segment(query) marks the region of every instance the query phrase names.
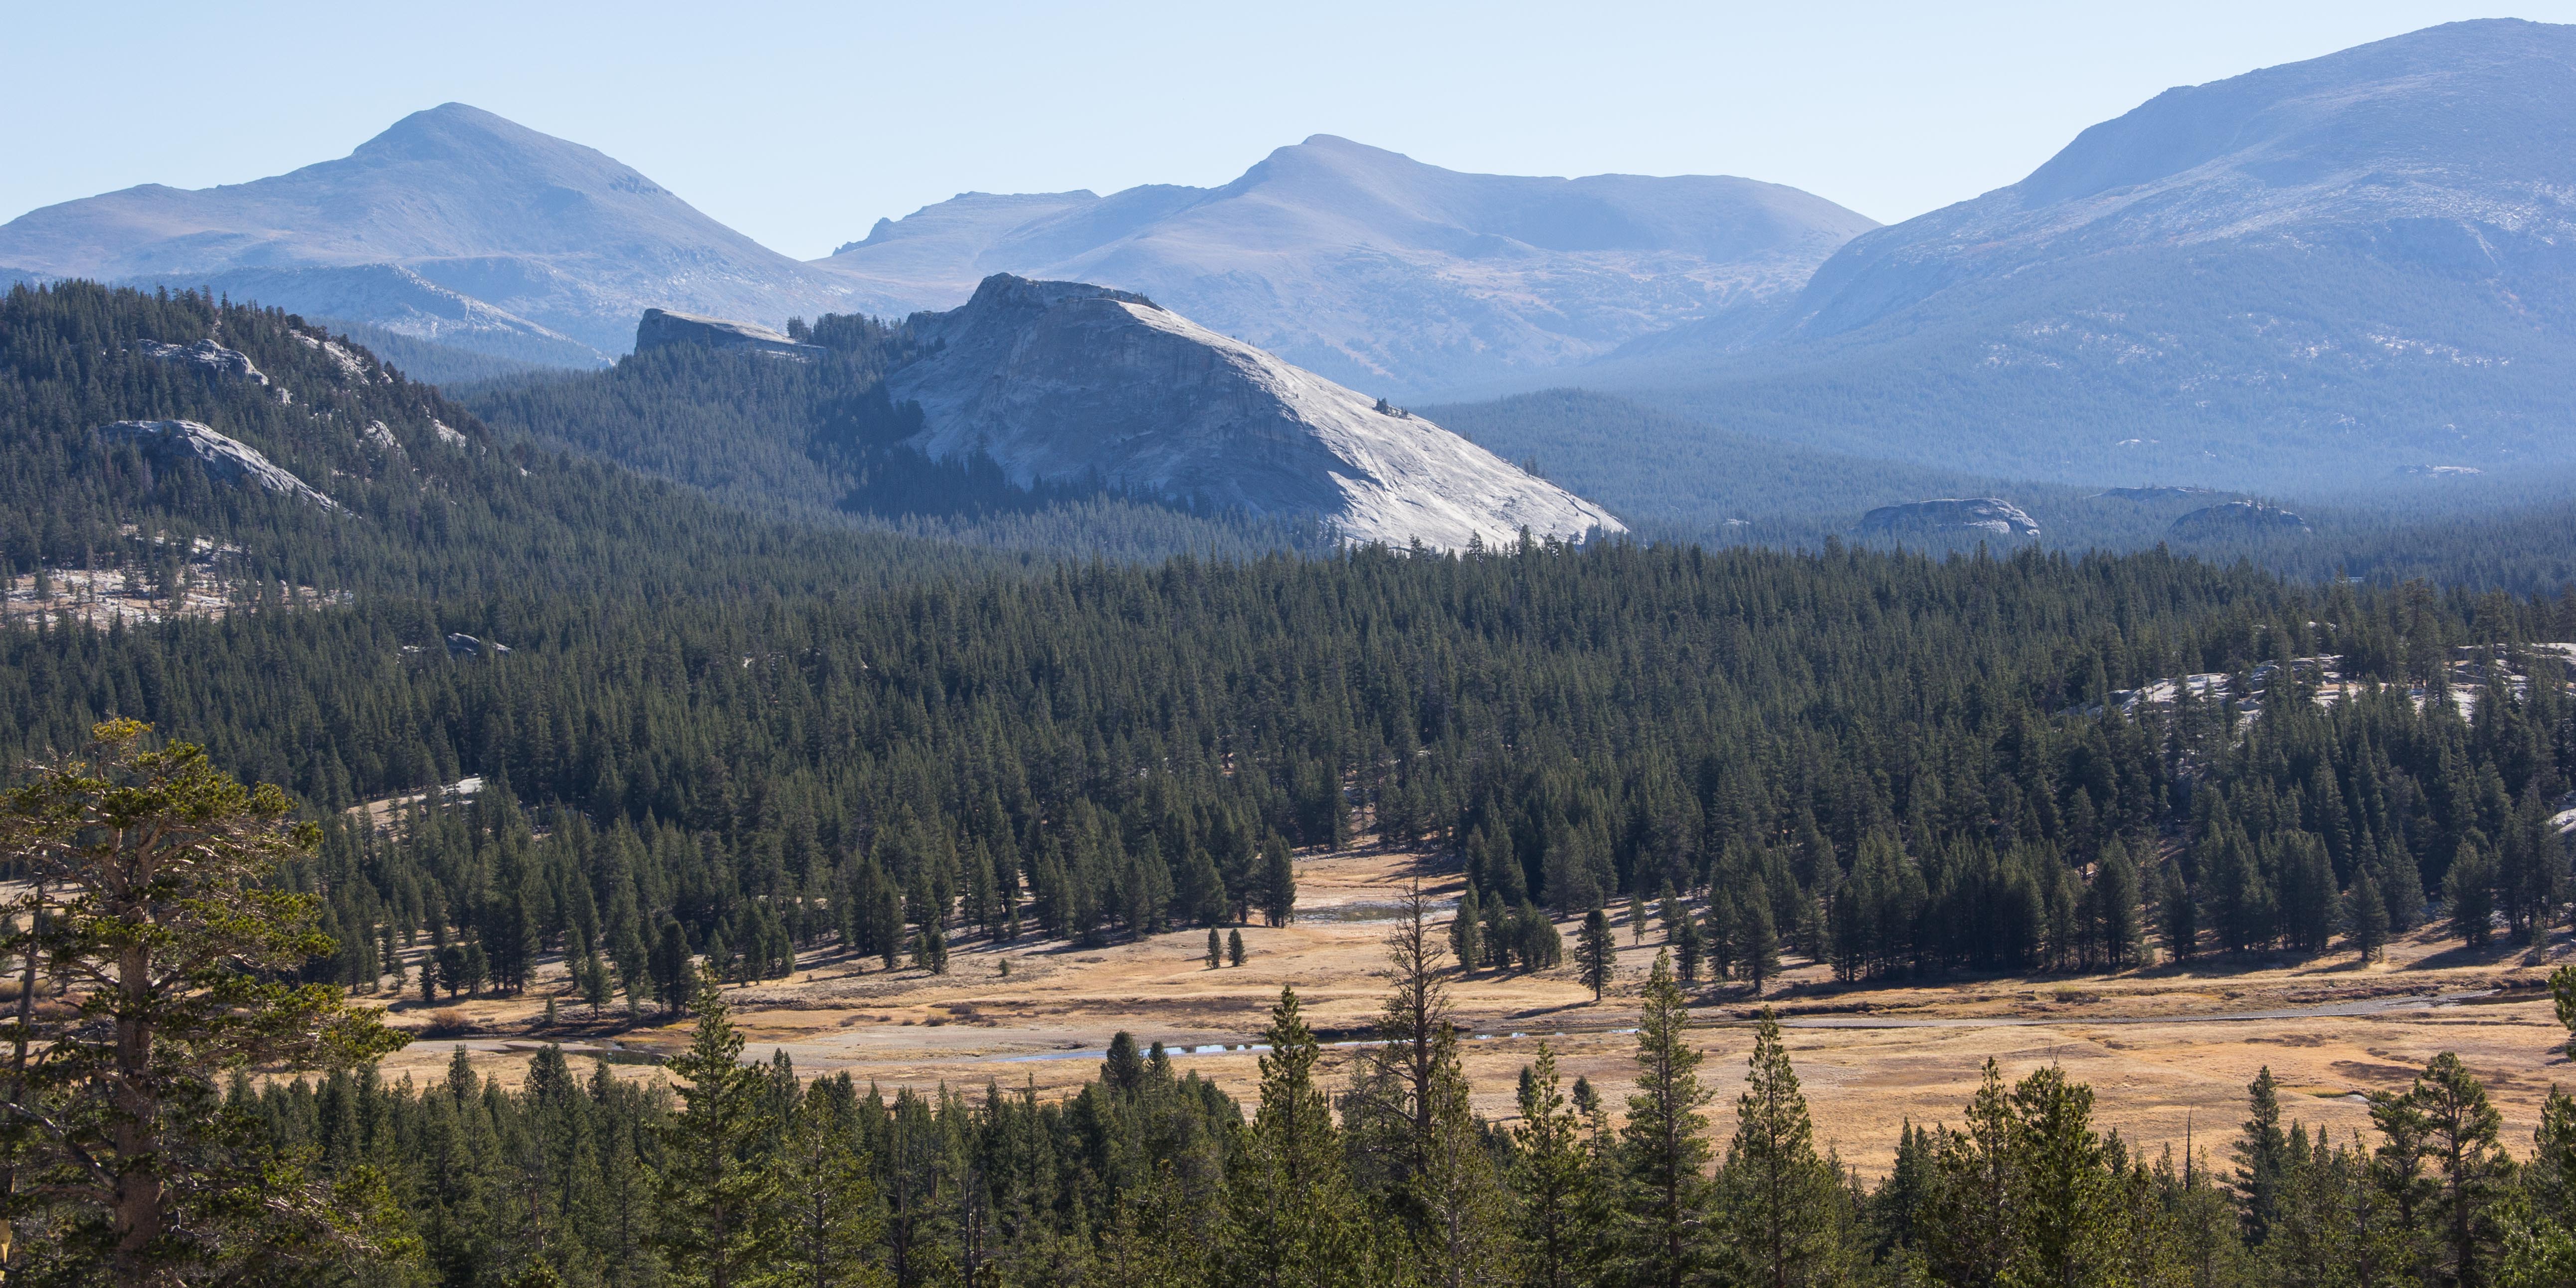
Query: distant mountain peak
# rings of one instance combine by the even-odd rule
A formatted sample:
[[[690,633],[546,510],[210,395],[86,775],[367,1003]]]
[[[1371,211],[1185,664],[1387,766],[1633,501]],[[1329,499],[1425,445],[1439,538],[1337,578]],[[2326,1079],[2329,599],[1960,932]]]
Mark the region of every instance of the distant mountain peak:
[[[967,194],[875,228],[822,262],[894,313],[957,306],[991,273],[1097,282],[1135,291],[1317,372],[1406,396],[1582,361],[1638,336],[1728,308],[1790,294],[1833,249],[1874,223],[1834,204],[1788,187],[1718,176],[1549,178],[1459,173],[1336,135],[1318,133],[1274,150],[1231,182],[1212,189],[1151,184],[1114,193]]]
[[[1730,330],[1707,325],[1647,342],[1586,374],[1595,387],[1651,391],[1816,445],[2072,482],[2154,473],[2229,489],[2387,485],[2395,466],[2437,455],[2492,467],[2576,463],[2576,441],[2564,432],[2565,387],[2576,366],[2576,27],[2498,20],[2451,24],[2163,94],[2083,132],[2019,183],[1849,240],[1772,319]]]
[[[406,115],[347,155],[276,176],[194,192],[148,186],[49,207],[0,226],[0,261],[52,274],[212,288],[308,314],[372,324],[401,334],[513,356],[616,353],[624,349],[638,314],[648,307],[782,322],[792,315],[852,310],[853,294],[841,279],[761,247],[612,157],[453,101]],[[421,293],[388,273],[392,269],[460,299],[446,314],[473,314],[482,321],[463,329],[423,329]]]

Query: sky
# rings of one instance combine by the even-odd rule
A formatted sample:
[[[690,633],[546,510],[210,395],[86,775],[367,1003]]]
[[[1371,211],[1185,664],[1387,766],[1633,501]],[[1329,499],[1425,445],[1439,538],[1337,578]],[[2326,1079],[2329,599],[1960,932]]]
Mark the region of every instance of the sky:
[[[1890,223],[2018,180],[2089,124],[2118,115],[2157,93],[2457,19],[2503,16],[2576,23],[2576,0],[2490,8],[2451,3],[2277,0],[2038,3],[1473,3],[1074,4],[656,3],[233,4],[0,0],[10,74],[0,78],[0,216],[144,182],[194,188],[250,180],[342,155],[410,111],[459,100],[608,153],[765,245],[804,259],[822,256],[872,225],[964,191],[1114,190],[1140,183],[1223,184],[1276,148],[1316,133],[1338,134],[1456,170],[1525,174],[1733,174],[1798,186]]]

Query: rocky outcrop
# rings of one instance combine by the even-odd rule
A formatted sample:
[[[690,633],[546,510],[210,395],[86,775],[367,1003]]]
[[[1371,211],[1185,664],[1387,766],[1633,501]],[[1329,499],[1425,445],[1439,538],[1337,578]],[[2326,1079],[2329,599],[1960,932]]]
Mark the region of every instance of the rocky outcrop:
[[[1918,536],[1952,532],[1981,532],[2014,537],[2038,537],[2040,529],[2036,521],[2014,504],[1999,498],[1942,498],[1881,507],[1868,511],[1854,531],[1863,536]]]
[[[134,444],[146,459],[160,465],[193,460],[216,482],[294,497],[336,512],[343,507],[254,449],[203,424],[186,420],[127,420],[100,427],[96,432],[103,445]]]
[[[2152,485],[2137,487],[2115,487],[2096,494],[2091,499],[2110,499],[2145,503],[2214,494],[2217,489],[2194,486],[2161,486]]]
[[[184,346],[146,339],[139,342],[138,350],[146,356],[161,361],[188,366],[214,380],[243,382],[263,388],[276,388],[268,376],[259,369],[247,355],[206,339]],[[278,392],[282,400],[285,394],[281,388]]]
[[[654,309],[645,310],[636,333],[634,349],[639,354],[653,349],[675,345],[694,345],[711,348],[747,350],[802,360],[824,352],[818,347],[801,343],[781,332],[755,324]]]
[[[1453,433],[1196,324],[1137,295],[1090,285],[994,275],[960,309],[910,320],[923,355],[889,378],[890,394],[921,406],[924,428],[911,442],[940,460],[987,454],[1017,482],[1091,480],[1156,498],[1264,515],[1317,514],[1350,540],[1451,549],[1513,540],[1524,527],[1537,537],[1572,540],[1625,529],[1608,511],[1506,462]]]
[[[2169,535],[2182,538],[2199,538],[2266,533],[2306,533],[2312,530],[2301,516],[2273,505],[2247,500],[2239,500],[2197,509],[2175,519],[2168,529]]]

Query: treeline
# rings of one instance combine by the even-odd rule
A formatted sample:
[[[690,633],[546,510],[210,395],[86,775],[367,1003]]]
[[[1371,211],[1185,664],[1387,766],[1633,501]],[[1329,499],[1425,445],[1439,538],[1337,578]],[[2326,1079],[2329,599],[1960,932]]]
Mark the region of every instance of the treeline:
[[[391,948],[447,933],[503,954],[604,954],[631,993],[655,994],[633,965],[676,922],[690,950],[830,946],[879,955],[920,935],[1103,937],[1288,914],[1286,850],[1376,835],[1458,856],[1475,890],[1480,966],[1536,968],[1558,960],[1550,919],[1629,899],[1662,910],[1683,970],[1761,979],[1780,951],[1805,953],[1855,978],[1948,969],[2080,969],[2276,944],[2307,952],[2448,911],[2463,932],[2528,933],[2564,912],[2566,853],[2534,825],[2567,790],[2576,750],[2562,660],[2521,642],[2576,636],[2576,600],[2313,589],[2162,556],[1935,561],[1896,554],[1538,547],[1454,557],[1365,550],[1329,559],[1170,563],[940,582],[857,596],[634,604],[556,597],[450,605],[375,599],[335,612],[272,612],[106,633],[46,623],[0,633],[0,753],[72,744],[94,719],[135,714],[295,791],[335,820],[323,857],[295,880],[330,895],[341,938]],[[345,807],[475,775],[486,784],[473,813],[433,812],[390,837],[337,819]],[[2182,672],[2230,672],[2259,703],[2201,700],[2088,715],[2110,695]],[[2475,641],[2499,675],[2467,719],[2446,695],[2455,650]],[[2378,689],[2319,707],[2304,659],[2323,651]],[[450,654],[449,631],[509,645],[510,653]],[[355,957],[331,968],[361,988],[377,977]]]
[[[747,1063],[718,988],[701,988],[696,1043],[672,1064],[681,1087],[622,1079],[604,1061],[582,1078],[558,1048],[539,1053],[519,1091],[477,1076],[460,1049],[444,1081],[388,1086],[368,1070],[233,1092],[231,1106],[270,1147],[311,1159],[325,1180],[362,1176],[385,1196],[373,1246],[392,1253],[353,1276],[373,1284],[1248,1285],[1958,1285],[2048,1284],[2207,1288],[2338,1284],[2556,1286],[2576,1271],[2576,1100],[2553,1092],[2526,1162],[2512,1158],[2484,1088],[2451,1054],[2435,1058],[2409,1088],[2372,1097],[2373,1137],[2339,1139],[2288,1120],[2268,1069],[2250,1088],[2248,1115],[2224,1165],[2097,1127],[2093,1090],[2049,1066],[2009,1084],[1993,1062],[1956,1126],[1905,1127],[1875,1184],[1819,1143],[1778,1026],[1763,1016],[1730,1126],[1711,1104],[1679,988],[1662,962],[1648,981],[1630,1091],[1564,1082],[1544,1044],[1521,1074],[1515,1113],[1493,1122],[1473,1112],[1424,920],[1395,933],[1395,983],[1374,1044],[1333,1078],[1290,990],[1272,1012],[1252,1111],[1121,1033],[1095,1079],[1061,1100],[1006,1086],[887,1094],[839,1074],[803,1082],[783,1055]]]

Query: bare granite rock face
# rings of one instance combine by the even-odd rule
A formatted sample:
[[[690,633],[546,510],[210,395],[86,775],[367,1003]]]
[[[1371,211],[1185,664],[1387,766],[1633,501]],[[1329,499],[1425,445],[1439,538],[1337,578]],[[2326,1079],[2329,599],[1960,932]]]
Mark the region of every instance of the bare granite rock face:
[[[1078,283],[1032,281],[999,273],[985,279],[965,307],[911,319],[923,354],[888,380],[893,398],[920,404],[925,427],[912,444],[941,460],[985,452],[1018,482],[1093,480],[1147,495],[1264,515],[1317,514],[1349,540],[1458,550],[1477,537],[1489,546],[1516,539],[1520,531],[1572,541],[1626,530],[1612,514],[1427,421],[1195,324],[1139,295]]]
[[[636,332],[634,348],[639,353],[676,344],[689,344],[715,348],[748,350],[801,360],[823,352],[819,347],[799,342],[782,332],[757,324],[706,317],[654,308],[645,310]]]
[[[2278,533],[2306,533],[2312,530],[2301,516],[2273,505],[2249,500],[2238,500],[2194,510],[2175,519],[2168,529],[2170,535],[2186,538],[2243,535],[2267,532]]]
[[[202,339],[191,345],[182,346],[147,339],[140,342],[140,352],[156,360],[187,365],[214,379],[239,381],[275,390],[284,402],[287,397],[283,389],[276,386],[245,354],[218,344],[211,339]]]
[[[341,511],[340,505],[254,449],[203,424],[186,420],[125,421],[104,425],[95,432],[103,444],[134,443],[146,458],[160,464],[191,459],[201,464],[209,476],[219,482],[248,487],[309,501],[327,510]]]
[[[1950,532],[1982,531],[2004,536],[2038,537],[2040,525],[2019,507],[1998,497],[1935,499],[1876,508],[1868,511],[1854,531],[1863,535],[1905,536]]]

